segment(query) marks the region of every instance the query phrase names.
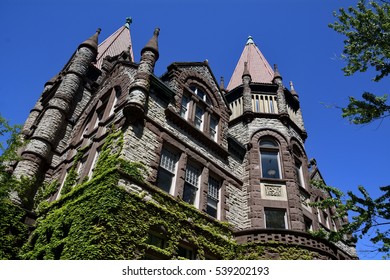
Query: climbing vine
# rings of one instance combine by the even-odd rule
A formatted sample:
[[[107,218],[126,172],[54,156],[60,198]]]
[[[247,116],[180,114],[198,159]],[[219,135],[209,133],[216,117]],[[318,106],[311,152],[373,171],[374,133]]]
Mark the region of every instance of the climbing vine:
[[[266,244],[252,243],[240,245],[236,242],[229,224],[220,222],[179,199],[172,197],[144,180],[147,176],[145,166],[138,162],[129,162],[120,157],[123,144],[123,136],[121,130],[108,136],[101,150],[92,178],[72,187],[68,192],[52,203],[44,203],[40,210],[40,216],[36,223],[36,227],[22,250],[20,257],[25,259],[179,259],[195,257],[201,259],[249,259],[276,258],[277,253],[282,259],[312,259],[313,255],[308,250],[283,244]],[[192,250],[193,254],[181,254],[186,250]]]

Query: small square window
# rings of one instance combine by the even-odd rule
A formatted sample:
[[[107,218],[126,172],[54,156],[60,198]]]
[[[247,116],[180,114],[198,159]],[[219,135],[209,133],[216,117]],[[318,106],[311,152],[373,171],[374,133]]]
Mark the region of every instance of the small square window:
[[[177,253],[179,257],[180,257],[191,260],[194,259],[195,259],[195,255],[192,249],[190,249],[186,247],[184,247],[179,245]]]
[[[286,211],[285,209],[271,208],[265,208],[265,220],[266,228],[282,229],[286,229],[287,221],[286,215]]]
[[[161,236],[153,233],[149,233],[148,237],[147,244],[152,245],[154,246],[162,249],[165,248],[165,239]]]

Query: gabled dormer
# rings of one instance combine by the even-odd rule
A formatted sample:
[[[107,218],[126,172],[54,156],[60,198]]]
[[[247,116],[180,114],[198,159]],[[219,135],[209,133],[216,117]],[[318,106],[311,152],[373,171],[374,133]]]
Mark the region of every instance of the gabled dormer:
[[[225,98],[207,62],[203,62],[179,63],[177,62],[170,65],[167,72],[160,79],[175,92],[174,100],[168,110],[168,115],[180,126],[206,145],[210,145],[215,148],[216,152],[224,156],[227,156],[227,147],[226,130],[229,119],[230,111]]]

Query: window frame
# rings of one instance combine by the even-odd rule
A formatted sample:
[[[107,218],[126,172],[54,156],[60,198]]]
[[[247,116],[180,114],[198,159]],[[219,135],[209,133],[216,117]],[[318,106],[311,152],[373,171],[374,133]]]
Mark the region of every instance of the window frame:
[[[187,163],[184,179],[183,189],[182,200],[186,202],[197,207],[199,203],[199,193],[201,178],[201,168],[199,168],[191,163]],[[189,190],[190,192],[192,189],[193,195],[192,193],[193,197],[189,200],[187,202],[186,196]],[[193,174],[188,174],[191,172]],[[195,179],[195,182],[192,181]],[[196,176],[193,178],[191,177]]]
[[[261,178],[266,179],[276,179],[278,180],[283,179],[282,171],[281,158],[280,145],[278,141],[270,137],[262,137],[259,141],[259,154],[260,160],[261,174]],[[265,159],[266,161],[265,155],[268,155],[274,155],[274,159],[276,159],[276,164],[277,170],[270,169],[269,168],[267,173],[265,173]],[[271,146],[260,143],[263,141],[268,141],[273,143],[275,145]],[[271,177],[273,175],[268,172],[270,171],[275,171],[275,176]]]
[[[202,86],[192,82],[185,86],[181,98],[178,110],[180,117],[186,120],[194,126],[198,130],[206,135],[211,139],[216,142],[217,142],[219,138],[218,134],[219,134],[218,128],[221,117],[213,108],[214,108],[210,95],[206,89]],[[215,125],[212,126],[212,121],[215,121]]]
[[[207,190],[206,207],[206,213],[210,216],[214,218],[219,219],[220,217],[220,210],[221,190],[221,181],[216,178],[215,176],[211,175],[209,175],[208,180]],[[215,187],[216,191],[211,194],[210,186]],[[213,214],[209,212],[209,208],[211,208],[216,211],[214,215]],[[211,202],[215,202],[215,208],[211,203]],[[212,183],[216,183],[213,186]]]
[[[178,166],[179,159],[181,154],[166,147],[163,147],[161,151],[158,169],[157,173],[156,186],[158,187],[162,190],[169,194],[174,195],[176,182]],[[169,190],[159,185],[160,179],[161,181],[163,175],[161,175],[162,173],[171,176]],[[169,159],[172,160],[174,165],[173,168],[170,169],[165,166],[162,164],[165,157],[166,156],[172,157]]]
[[[287,209],[283,208],[265,207],[264,210],[264,224],[266,229],[288,229],[288,228]],[[266,214],[273,211],[274,213],[278,212],[282,212],[284,213],[283,218],[284,227],[272,227],[268,225],[267,224],[267,217],[271,217],[270,216]]]

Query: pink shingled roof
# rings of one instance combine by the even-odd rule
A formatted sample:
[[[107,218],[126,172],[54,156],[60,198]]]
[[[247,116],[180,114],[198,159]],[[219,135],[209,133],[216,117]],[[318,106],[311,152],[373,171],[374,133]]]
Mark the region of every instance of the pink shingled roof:
[[[259,49],[253,41],[251,37],[249,37],[239,60],[234,71],[227,88],[228,91],[233,89],[238,86],[242,84],[242,77],[244,69],[244,63],[248,61],[248,69],[252,79],[252,82],[263,83],[272,83],[274,76],[274,72],[272,68]]]
[[[132,45],[129,28],[125,25],[117,30],[101,43],[98,47],[98,53],[96,65],[97,68],[101,69],[102,62],[104,57],[108,55],[113,56],[117,55],[124,51],[128,50],[128,47],[131,46],[130,52],[132,60],[134,60]]]

